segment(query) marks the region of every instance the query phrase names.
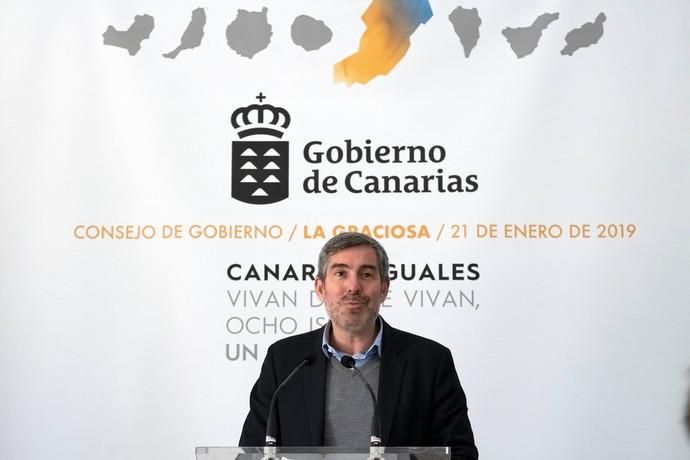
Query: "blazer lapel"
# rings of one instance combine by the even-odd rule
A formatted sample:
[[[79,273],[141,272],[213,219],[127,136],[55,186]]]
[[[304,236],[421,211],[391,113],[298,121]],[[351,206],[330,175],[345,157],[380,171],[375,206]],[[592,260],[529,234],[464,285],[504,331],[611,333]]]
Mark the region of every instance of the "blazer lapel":
[[[400,344],[396,337],[396,331],[392,328],[384,321],[384,329],[382,339],[382,352],[380,374],[379,379],[378,398],[379,410],[381,415],[382,433],[382,438],[384,445],[388,443],[390,433],[395,416],[404,376],[406,362],[400,351]]]
[[[318,446],[323,445],[324,440],[323,436],[324,428],[326,371],[327,359],[322,350],[323,327],[315,331],[314,346],[311,348],[315,359],[314,363],[308,366],[303,369],[303,376],[305,396],[306,421],[308,422],[309,437],[311,441],[311,445]]]

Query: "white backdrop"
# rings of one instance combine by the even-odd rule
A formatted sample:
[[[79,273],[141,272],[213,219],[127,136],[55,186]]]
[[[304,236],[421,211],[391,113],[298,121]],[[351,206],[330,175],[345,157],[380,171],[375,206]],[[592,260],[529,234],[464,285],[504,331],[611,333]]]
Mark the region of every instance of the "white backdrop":
[[[434,17],[413,32],[410,49],[389,74],[352,86],[333,82],[333,65],[355,51],[365,27],[360,18],[370,1],[177,1],[132,1],[4,3],[0,20],[0,152],[2,286],[0,290],[0,459],[192,459],[195,445],[236,445],[248,406],[248,395],[268,344],[292,331],[305,332],[324,312],[310,301],[311,281],[230,280],[226,272],[231,264],[249,266],[314,264],[323,239],[316,236],[319,225],[329,237],[336,225],[412,225],[430,230],[430,238],[382,238],[394,264],[448,270],[454,264],[478,264],[478,280],[395,280],[383,314],[392,325],[434,338],[453,350],[482,459],[686,459],[690,450],[682,419],[690,379],[690,314],[685,290],[690,272],[690,140],[689,2],[593,1],[470,2],[430,1]],[[229,122],[234,109],[254,103],[259,92],[290,112],[292,122],[284,137],[290,142],[289,198],[274,204],[250,205],[231,198],[231,142],[238,139]],[[447,156],[440,164],[309,164],[302,151],[310,140],[343,147],[346,138],[357,144],[443,146]],[[430,175],[440,168],[447,175],[477,175],[478,190],[460,193],[352,194],[342,185],[346,173],[360,169],[364,175]],[[264,6],[273,29],[270,46],[249,59],[228,48],[225,31],[240,9],[259,12]],[[108,25],[122,31],[144,13],[155,17],[155,28],[136,55],[102,42]],[[545,30],[532,54],[518,59],[500,31],[530,25],[543,12],[560,14]],[[290,25],[302,13],[324,21],[334,38],[319,50],[308,52],[291,42]],[[482,21],[478,44],[467,58],[447,16],[459,5],[477,9]],[[191,238],[193,226],[277,226],[279,238]],[[157,230],[154,239],[79,238],[78,226],[151,225]],[[607,18],[599,43],[561,56],[567,34],[604,12]],[[176,47],[195,7],[204,7],[207,20],[201,45],[168,60],[160,56]],[[559,238],[505,238],[505,225],[560,225],[566,233]],[[337,193],[305,193],[302,182],[314,171],[339,178]],[[591,238],[568,238],[570,224],[591,225]],[[476,226],[496,224],[497,238],[479,238]],[[612,238],[598,238],[598,224],[622,230]],[[180,225],[181,238],[162,238],[165,225]],[[231,359],[236,349],[256,352]]]

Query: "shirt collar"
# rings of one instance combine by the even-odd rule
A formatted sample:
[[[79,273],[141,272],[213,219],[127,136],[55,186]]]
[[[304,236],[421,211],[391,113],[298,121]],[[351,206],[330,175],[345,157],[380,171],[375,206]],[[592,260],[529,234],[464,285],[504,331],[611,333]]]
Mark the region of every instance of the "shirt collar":
[[[351,356],[355,359],[355,364],[358,366],[362,364],[372,356],[376,354],[381,358],[381,349],[383,325],[382,318],[378,315],[377,320],[378,332],[372,345],[365,351],[356,353]],[[322,348],[325,355],[329,358],[334,355],[339,360],[347,354],[334,349],[329,342],[329,338],[331,327],[331,323],[330,321],[325,325],[322,341]]]

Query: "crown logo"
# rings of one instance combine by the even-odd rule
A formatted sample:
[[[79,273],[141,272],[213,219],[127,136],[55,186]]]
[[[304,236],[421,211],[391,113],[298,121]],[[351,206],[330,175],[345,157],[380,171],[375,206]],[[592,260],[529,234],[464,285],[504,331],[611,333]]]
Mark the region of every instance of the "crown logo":
[[[231,115],[231,124],[236,129],[240,139],[233,141],[231,154],[232,164],[232,197],[247,204],[270,204],[286,199],[289,194],[289,142],[283,139],[284,130],[290,125],[290,115],[285,109],[262,103],[265,96],[260,92],[257,98],[260,104],[252,104],[246,107],[237,108]],[[264,135],[256,139],[249,136]]]
[[[267,135],[278,138],[282,138],[285,129],[287,129],[290,123],[290,116],[286,109],[268,104],[261,104],[266,97],[261,92],[256,97],[260,103],[238,108],[231,114],[231,125],[236,129],[240,139],[250,136],[257,135]]]

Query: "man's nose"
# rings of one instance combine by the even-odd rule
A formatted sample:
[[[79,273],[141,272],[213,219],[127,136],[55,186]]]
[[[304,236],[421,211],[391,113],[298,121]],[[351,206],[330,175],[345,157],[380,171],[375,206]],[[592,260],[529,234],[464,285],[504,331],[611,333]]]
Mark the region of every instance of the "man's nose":
[[[359,293],[361,290],[361,284],[359,278],[355,276],[351,277],[349,277],[347,281],[347,292],[350,293]]]

